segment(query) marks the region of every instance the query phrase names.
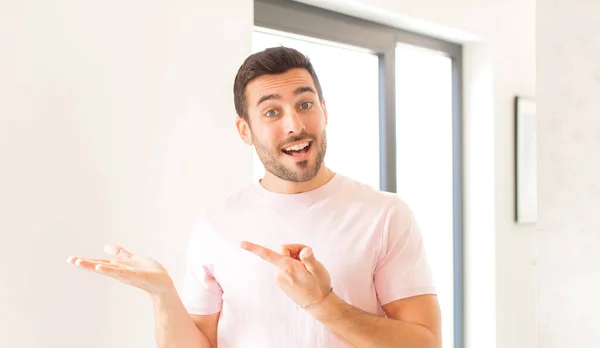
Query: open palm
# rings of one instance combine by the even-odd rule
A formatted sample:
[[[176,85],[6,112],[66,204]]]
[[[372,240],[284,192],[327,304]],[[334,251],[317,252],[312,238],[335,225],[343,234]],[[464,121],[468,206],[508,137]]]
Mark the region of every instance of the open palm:
[[[152,258],[135,255],[123,248],[117,245],[107,245],[104,250],[112,257],[105,259],[84,258],[72,256],[68,258],[67,262],[79,268],[114,278],[122,282],[136,287],[146,291],[151,294],[159,294],[168,290],[172,287],[173,282],[165,268],[158,262]]]

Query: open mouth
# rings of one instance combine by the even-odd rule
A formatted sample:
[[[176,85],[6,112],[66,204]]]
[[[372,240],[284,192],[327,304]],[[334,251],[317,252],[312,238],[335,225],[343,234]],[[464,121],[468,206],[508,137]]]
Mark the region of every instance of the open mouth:
[[[312,147],[312,141],[306,140],[307,141],[300,142],[293,145],[288,146],[282,149],[282,152],[289,156],[294,158],[297,159],[301,159],[307,157]]]

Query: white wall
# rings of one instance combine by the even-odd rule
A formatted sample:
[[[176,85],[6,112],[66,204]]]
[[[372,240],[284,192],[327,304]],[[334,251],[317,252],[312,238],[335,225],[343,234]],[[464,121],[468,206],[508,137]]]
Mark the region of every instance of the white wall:
[[[600,99],[600,42],[598,36],[600,25],[595,14],[600,13],[600,3],[595,1],[579,2],[537,0],[537,64],[538,104],[537,108],[538,130],[538,188],[539,196],[537,244],[539,248],[538,277],[538,342],[540,348],[573,347],[597,347],[600,340],[600,302],[597,297],[600,292],[600,161]]]
[[[516,95],[535,96],[535,1],[467,0],[442,1],[438,0],[348,0],[343,2],[332,0],[300,0],[302,2],[463,43],[465,72],[465,170],[466,296],[466,342],[468,348],[527,348],[535,346],[535,263],[533,243],[534,225],[517,226],[513,223],[514,199],[513,125],[512,98]]]
[[[70,254],[102,256],[102,244],[114,241],[158,258],[179,278],[181,252],[196,213],[214,199],[234,191],[251,179],[251,156],[234,135],[231,85],[236,68],[251,50],[252,0],[152,2],[100,2],[12,0],[0,2],[0,199],[0,231],[2,237],[0,303],[0,346],[23,347],[144,347],[152,345],[152,318],[148,299],[137,291],[70,267],[64,260]],[[467,347],[526,348],[535,344],[532,226],[516,227],[512,222],[513,198],[512,97],[516,94],[535,95],[534,1],[466,0],[438,1],[347,0],[305,0],[310,3],[465,42],[465,87],[472,97],[465,99],[467,231]]]
[[[251,50],[252,0],[146,2],[142,1],[57,1],[11,0],[0,2],[0,254],[0,347],[90,347],[153,347],[152,306],[146,294],[103,277],[76,269],[65,262],[68,255],[101,256],[104,243],[116,242],[161,260],[178,280],[182,276],[181,257],[190,228],[199,211],[213,201],[238,189],[251,180],[251,153],[238,138],[235,131],[232,86],[236,70]]]

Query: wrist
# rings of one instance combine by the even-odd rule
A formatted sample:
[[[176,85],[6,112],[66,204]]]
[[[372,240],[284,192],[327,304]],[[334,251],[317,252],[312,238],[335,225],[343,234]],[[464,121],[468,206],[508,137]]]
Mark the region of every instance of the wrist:
[[[324,293],[321,297],[309,304],[302,306],[303,309],[307,309],[321,302],[333,292],[333,287],[330,287],[328,291],[324,292]]]
[[[304,309],[305,311],[316,319],[322,322],[329,322],[337,320],[342,317],[345,310],[346,302],[338,296],[333,291],[324,298],[313,305]]]
[[[170,300],[179,296],[175,287],[172,284],[170,285],[155,291],[151,292],[149,292],[149,294],[152,300],[155,304],[162,302],[167,302]]]

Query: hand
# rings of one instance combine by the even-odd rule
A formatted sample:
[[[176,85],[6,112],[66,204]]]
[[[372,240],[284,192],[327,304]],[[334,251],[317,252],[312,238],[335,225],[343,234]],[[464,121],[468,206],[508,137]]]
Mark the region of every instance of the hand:
[[[303,307],[323,298],[331,290],[331,282],[330,275],[323,265],[316,259],[311,248],[300,244],[292,244],[282,246],[280,253],[250,242],[242,242],[241,247],[246,250],[253,253],[277,267],[279,271],[276,278],[276,283],[294,302]]]
[[[68,258],[67,262],[73,265],[83,269],[114,278],[126,284],[131,285],[146,291],[152,295],[156,295],[164,293],[170,290],[173,286],[172,280],[163,266],[152,258],[135,255],[121,247],[116,245],[107,245],[103,250],[113,257],[109,259],[101,259],[83,258],[72,256]]]

